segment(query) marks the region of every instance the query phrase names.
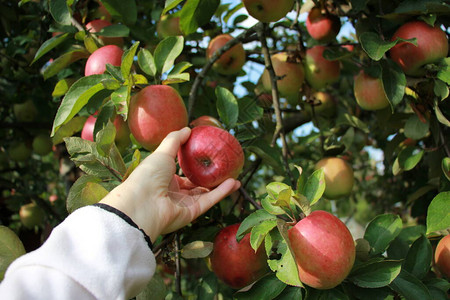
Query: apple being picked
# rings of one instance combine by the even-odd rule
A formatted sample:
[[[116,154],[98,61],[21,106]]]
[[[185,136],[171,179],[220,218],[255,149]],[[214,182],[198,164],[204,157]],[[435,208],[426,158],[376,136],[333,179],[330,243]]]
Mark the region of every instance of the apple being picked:
[[[297,61],[295,57],[290,57],[287,52],[284,52],[275,54],[271,57],[272,63],[276,76],[283,78],[277,81],[277,86],[281,97],[286,98],[291,104],[297,104],[305,77],[304,72],[303,65]],[[271,91],[272,82],[269,73],[266,68],[262,74],[261,81],[265,91]]]
[[[436,266],[439,270],[445,277],[450,278],[450,235],[447,235],[439,241],[435,251],[435,262]]]
[[[175,89],[167,85],[151,85],[146,87],[131,98],[128,115],[128,126],[135,139],[146,149],[151,151],[155,150],[162,141],[170,132],[182,129],[188,125],[188,116],[186,108],[182,98]]]
[[[106,69],[106,64],[110,64],[114,66],[120,66],[122,58],[123,53],[122,49],[115,45],[108,45],[98,49],[91,54],[88,59],[85,66],[85,76],[88,76],[96,74],[103,74]]]
[[[263,247],[261,247],[255,252],[250,244],[250,234],[246,234],[239,244],[236,240],[236,234],[240,224],[235,224],[224,228],[216,235],[214,242],[214,247],[210,257],[212,270],[218,278],[231,287],[235,289],[240,289],[252,283],[262,277],[267,271],[267,257]]]
[[[390,103],[386,95],[381,78],[372,77],[361,70],[359,74],[355,77],[354,82],[354,95],[357,102],[360,107],[365,110],[370,110],[370,111],[383,109],[389,106]]]
[[[330,289],[340,284],[347,276],[350,272],[354,264],[356,251],[354,241],[350,232],[343,222],[333,215],[325,211],[318,210],[313,212],[287,231],[290,243],[298,268],[300,280],[305,284],[316,289]]]
[[[256,19],[262,22],[268,23],[271,22],[275,22],[286,16],[287,13],[292,10],[294,4],[294,0],[276,0],[278,1],[270,0],[242,0],[243,3],[249,14]]]
[[[101,31],[104,28],[113,24],[109,22],[110,21],[99,19],[95,20],[93,20],[86,24],[86,29],[91,33],[97,33]],[[112,45],[123,46],[124,42],[122,37],[110,37],[98,35],[99,39],[103,42],[104,45]]]
[[[407,75],[414,76],[422,76],[425,72],[424,65],[438,61],[440,59],[447,57],[449,48],[448,47],[448,41],[446,33],[437,24],[433,27],[421,21],[413,21],[404,24],[395,32],[391,40],[393,41],[398,38],[407,39],[417,38],[417,46],[411,43],[405,42],[398,43],[397,45],[390,49],[390,55],[393,61],[399,65]]]
[[[234,46],[225,52],[213,65],[213,69],[218,73],[224,75],[232,75],[238,73],[242,68],[246,61],[246,55],[242,43],[239,43]],[[213,56],[215,52],[219,50],[228,42],[234,38],[228,34],[220,34],[211,40],[206,51],[206,56],[208,60]]]
[[[336,199],[350,194],[352,190],[354,182],[354,176],[352,167],[347,163],[344,159],[336,157],[326,157],[317,162],[314,169],[323,169],[325,179],[326,187],[323,195],[329,199]]]
[[[341,26],[339,18],[338,16],[327,14],[323,14],[320,8],[314,7],[309,13],[306,22],[306,27],[308,32],[312,38],[318,41],[326,43],[331,41],[335,39],[339,32]]]
[[[237,139],[225,130],[214,126],[199,126],[193,128],[190,136],[187,142],[182,145],[178,153],[179,164],[185,175],[192,182],[197,185],[208,188],[214,188],[227,179],[232,178],[236,179],[243,167],[244,163],[244,154],[241,146]]]
[[[305,74],[306,80],[312,88],[319,90],[327,86],[328,85],[338,81],[340,76],[340,66],[339,61],[332,61],[328,60],[323,57],[323,53],[327,47],[318,45],[306,50],[305,63]]]

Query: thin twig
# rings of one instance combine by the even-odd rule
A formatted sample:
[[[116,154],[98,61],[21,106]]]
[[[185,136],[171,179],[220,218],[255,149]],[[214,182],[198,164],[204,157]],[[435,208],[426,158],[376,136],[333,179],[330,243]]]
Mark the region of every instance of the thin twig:
[[[275,111],[276,121],[276,128],[274,136],[279,134],[282,142],[282,152],[286,170],[287,173],[292,185],[294,185],[294,179],[289,167],[288,156],[288,147],[284,130],[282,115],[280,108],[280,104],[278,90],[277,81],[278,79],[275,73],[271,60],[269,51],[266,40],[265,31],[267,24],[263,23],[259,23],[259,25],[257,29],[257,33],[261,43],[262,51],[264,55],[265,62],[265,66],[269,74],[271,80],[272,88],[272,93],[273,103]],[[272,147],[274,144],[273,140]]]
[[[189,94],[188,107],[188,119],[190,120],[192,119],[193,109],[196,99],[198,90],[202,82],[206,75],[213,65],[226,51],[230,49],[237,44],[242,42],[247,39],[256,31],[256,26],[261,23],[257,23],[257,24],[246,30],[235,38],[227,42],[220,50],[216,51],[213,55],[203,67],[201,72],[196,77],[191,90]]]
[[[239,189],[239,191],[244,198],[244,199],[248,201],[259,210],[260,209],[262,209],[262,206],[254,199],[249,195],[245,189],[241,186]]]
[[[182,296],[181,283],[181,266],[180,259],[181,261],[180,254],[180,236],[178,232],[175,235],[175,254],[176,278],[176,292],[181,298]]]

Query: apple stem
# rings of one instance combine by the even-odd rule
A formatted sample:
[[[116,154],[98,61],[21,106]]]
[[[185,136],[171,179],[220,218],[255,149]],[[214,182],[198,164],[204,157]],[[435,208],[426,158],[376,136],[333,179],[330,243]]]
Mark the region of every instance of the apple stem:
[[[260,23],[257,29],[257,33],[260,41],[265,62],[265,66],[269,74],[271,79],[272,91],[272,95],[276,118],[276,129],[274,135],[275,137],[279,133],[282,143],[282,149],[283,159],[285,166],[286,171],[292,186],[295,183],[294,179],[289,166],[288,157],[288,147],[284,130],[282,115],[280,107],[279,95],[278,90],[277,81],[278,79],[274,71],[266,38],[265,31],[267,27],[267,23]],[[274,146],[274,140],[272,140],[272,146]]]

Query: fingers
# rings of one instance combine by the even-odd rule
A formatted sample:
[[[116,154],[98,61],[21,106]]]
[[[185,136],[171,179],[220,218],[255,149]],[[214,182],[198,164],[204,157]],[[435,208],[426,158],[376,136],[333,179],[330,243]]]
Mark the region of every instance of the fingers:
[[[180,146],[186,142],[190,135],[191,130],[187,127],[183,128],[183,129],[169,133],[159,146],[155,151],[155,153],[163,153],[175,158],[180,147]]]
[[[199,207],[197,208],[200,210],[195,213],[195,218],[206,212],[210,208],[221,200],[229,195],[235,191],[240,188],[241,182],[231,178],[226,180],[213,190],[201,196],[198,202]]]

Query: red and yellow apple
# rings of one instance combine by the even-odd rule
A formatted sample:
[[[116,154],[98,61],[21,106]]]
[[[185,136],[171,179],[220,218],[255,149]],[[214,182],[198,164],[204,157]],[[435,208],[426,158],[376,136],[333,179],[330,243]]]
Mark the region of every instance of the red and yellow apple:
[[[323,53],[326,48],[327,47],[318,45],[306,50],[305,63],[305,76],[306,80],[312,88],[319,90],[333,83],[338,81],[340,77],[340,65],[339,61],[332,61],[328,60],[323,57]]]
[[[276,1],[272,0],[242,0],[243,4],[250,15],[259,21],[267,23],[271,22],[275,22],[286,16],[287,13],[292,10],[294,4],[294,0],[280,0]]]
[[[297,265],[300,279],[304,284],[317,289],[331,289],[338,285],[345,279],[352,269],[355,259],[355,246],[353,238],[350,232],[343,222],[333,215],[325,211],[312,211],[312,213],[300,221],[293,227],[288,230],[288,235],[290,243]]]
[[[225,130],[214,126],[199,126],[193,128],[190,136],[187,142],[182,145],[178,153],[178,158],[180,166],[185,176],[192,182],[197,185],[208,188],[212,188],[217,186],[228,178],[237,178],[243,167],[244,163],[244,154],[241,146],[237,139]]]
[[[250,244],[250,234],[246,234],[239,244],[236,240],[236,234],[240,224],[234,224],[224,228],[216,235],[214,242],[214,247],[210,257],[212,270],[221,281],[235,289],[239,289],[249,285],[263,276],[267,271],[267,257],[263,247],[260,247],[255,253]]]
[[[320,8],[314,7],[309,13],[306,22],[306,28],[311,37],[316,40],[324,43],[329,42],[335,39],[339,32],[341,26],[339,17],[329,14],[323,14]]]
[[[88,76],[96,74],[103,74],[106,69],[106,64],[110,64],[114,66],[120,66],[122,58],[123,53],[122,49],[115,45],[108,45],[98,49],[91,54],[88,59],[85,66],[85,76]]]
[[[161,142],[170,132],[182,129],[188,125],[188,117],[186,108],[182,98],[175,89],[167,85],[149,85],[131,98],[128,115],[128,126],[135,139],[146,149],[151,151],[155,150]]]
[[[205,115],[203,115],[192,121],[189,125],[192,128],[205,125],[210,126],[215,126],[219,128],[224,128],[220,121],[213,117]]]
[[[316,92],[312,94],[311,103],[305,103],[305,109],[308,114],[312,116],[312,106],[314,106],[314,114],[319,116],[328,117],[333,117],[336,113],[336,102],[330,94],[325,92]]]
[[[388,107],[390,103],[386,95],[383,84],[381,78],[376,78],[372,77],[361,70],[359,74],[355,76],[354,83],[354,95],[357,102],[360,107],[365,110],[379,110]]]
[[[286,98],[291,103],[297,104],[305,78],[303,66],[295,57],[291,57],[285,52],[275,54],[271,57],[272,63],[274,69],[275,75],[282,78],[277,81],[277,85],[280,96]],[[271,92],[272,85],[269,73],[266,68],[262,74],[261,81],[263,85],[264,91]]]
[[[246,61],[246,55],[242,43],[239,43],[234,46],[228,50],[214,63],[212,68],[219,74],[228,75],[232,75],[238,73],[242,68]],[[233,39],[232,35],[226,34],[220,34],[211,40],[206,51],[206,56],[208,60],[213,56],[215,52],[220,50],[226,43]]]
[[[164,37],[183,35],[182,34],[180,27],[180,18],[177,16],[169,15],[165,14],[164,16],[163,14],[157,24],[157,31],[160,36],[164,38],[166,38]]]
[[[395,32],[391,40],[395,40],[398,38],[406,39],[417,38],[417,46],[408,42],[402,42],[390,49],[390,55],[393,61],[399,65],[407,75],[414,76],[422,76],[425,72],[424,65],[438,61],[440,59],[447,57],[449,48],[448,45],[448,41],[446,33],[437,24],[433,27],[422,21],[413,21],[404,24]]]
[[[347,163],[344,159],[336,157],[328,157],[322,159],[316,163],[315,170],[319,169],[323,169],[325,180],[326,186],[323,196],[329,199],[336,199],[350,194],[352,190],[354,182],[354,176],[352,167]]]
[[[436,248],[435,253],[435,264],[436,266],[439,270],[445,277],[450,278],[450,235],[446,235],[445,237],[440,240]]]
[[[104,28],[113,24],[109,22],[110,21],[99,19],[95,19],[97,20],[93,20],[86,24],[86,29],[91,33],[97,33],[101,31]],[[104,45],[116,45],[120,47],[122,47],[124,43],[123,38],[121,37],[110,37],[98,35],[99,39],[103,42]]]

